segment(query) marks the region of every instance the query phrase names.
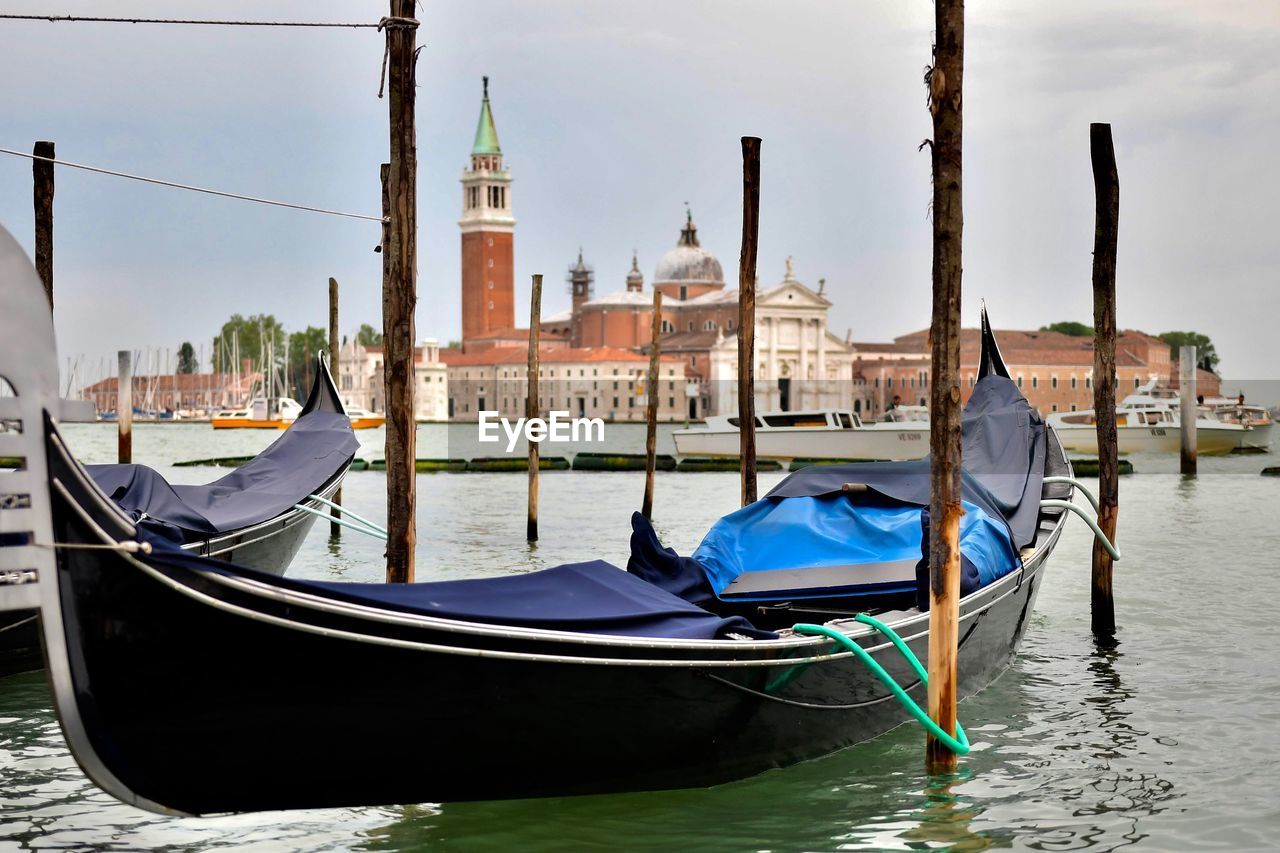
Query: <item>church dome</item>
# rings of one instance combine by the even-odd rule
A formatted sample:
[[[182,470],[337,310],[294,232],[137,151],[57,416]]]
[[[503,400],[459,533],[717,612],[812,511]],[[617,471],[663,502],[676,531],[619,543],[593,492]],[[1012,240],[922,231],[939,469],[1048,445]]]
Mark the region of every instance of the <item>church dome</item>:
[[[690,212],[677,246],[662,256],[657,265],[654,277],[655,286],[668,283],[683,284],[708,284],[723,285],[724,279],[721,264],[715,256],[700,246]]]

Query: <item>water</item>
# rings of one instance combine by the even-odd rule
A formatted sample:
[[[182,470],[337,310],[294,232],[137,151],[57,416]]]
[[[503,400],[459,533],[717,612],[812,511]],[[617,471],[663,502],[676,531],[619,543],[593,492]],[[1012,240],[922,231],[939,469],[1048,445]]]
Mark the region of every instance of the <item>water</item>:
[[[933,783],[921,772],[922,736],[912,725],[825,759],[711,789],[535,801],[305,811],[200,819],[163,818],[122,805],[90,786],[67,754],[42,679],[34,675],[0,680],[0,846],[20,849],[481,850],[979,850],[1005,848],[1048,850],[1262,850],[1280,845],[1280,803],[1268,781],[1280,753],[1273,736],[1280,724],[1280,637],[1270,605],[1280,593],[1280,479],[1257,476],[1276,456],[1201,459],[1199,480],[1180,479],[1175,457],[1133,459],[1139,474],[1121,479],[1120,544],[1126,556],[1116,573],[1118,642],[1103,648],[1090,637],[1088,609],[1089,533],[1073,520],[1053,556],[1020,657],[994,685],[961,706],[960,715],[975,745],[956,778]],[[643,492],[643,474],[548,472],[542,477],[542,541],[532,548],[524,543],[524,476],[505,474],[423,474],[419,480],[419,578],[451,578],[515,572],[591,557],[625,562],[629,515]],[[717,516],[737,502],[737,474],[658,474],[655,523],[665,542],[687,554]],[[176,459],[254,451],[272,437],[259,433],[218,435],[198,426],[139,426],[135,453],[183,482],[216,477],[216,469],[167,468]],[[381,573],[379,545],[352,534],[333,544],[317,524],[290,573],[300,577],[373,580]],[[378,520],[383,517],[383,474],[357,471],[343,489],[351,507]],[[69,427],[72,448],[89,460],[108,461],[115,445],[110,428]],[[346,738],[375,730],[378,720],[352,720]],[[615,439],[637,451],[642,430]],[[764,489],[782,475],[762,475]]]

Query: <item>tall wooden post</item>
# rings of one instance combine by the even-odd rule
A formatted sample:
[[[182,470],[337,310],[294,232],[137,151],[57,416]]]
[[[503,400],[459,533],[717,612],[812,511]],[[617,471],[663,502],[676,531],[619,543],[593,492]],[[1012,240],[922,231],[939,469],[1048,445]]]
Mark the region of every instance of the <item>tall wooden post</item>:
[[[646,482],[641,512],[646,518],[652,520],[652,514],[656,460],[656,442],[658,403],[658,391],[660,367],[660,347],[662,292],[654,288],[650,359],[647,386]]]
[[[743,164],[743,216],[739,276],[738,363],[738,404],[740,441],[741,497],[743,506],[756,502],[757,497],[757,476],[755,434],[754,364],[755,358],[755,293],[759,224],[761,139],[756,137],[741,137]]]
[[[330,277],[328,281],[329,287],[329,341],[328,348],[329,368],[336,384],[340,384],[340,375],[339,362],[340,354],[338,284],[335,278]],[[330,537],[339,537],[341,532],[341,525],[338,521],[341,517],[341,511],[335,508],[330,508],[333,519],[330,524]],[[342,490],[340,485],[332,497],[333,503],[340,505],[342,500]]]
[[[1181,346],[1179,366],[1180,424],[1181,449],[1180,468],[1182,475],[1197,475],[1197,419],[1198,413],[1196,372],[1197,350],[1196,346]]]
[[[934,63],[928,75],[929,106],[933,121],[932,145],[933,217],[930,421],[931,459],[931,491],[929,535],[930,602],[928,710],[931,718],[947,733],[956,734],[958,621],[960,589],[959,525],[961,513],[961,393],[959,381],[963,211],[962,206],[962,116],[964,17],[964,0],[935,0],[935,30]],[[937,739],[927,735],[926,764],[929,773],[954,772],[958,757]]]
[[[132,459],[132,389],[133,383],[132,352],[128,350],[118,351],[117,419],[118,427],[118,464],[130,464]]]
[[[55,146],[52,141],[36,141],[33,151],[33,191],[35,234],[35,267],[45,288],[51,311],[53,307],[53,204],[55,188],[54,168]]]
[[[413,582],[414,578],[414,554],[416,542],[416,425],[414,409],[414,363],[416,288],[416,194],[415,45],[414,0],[390,0],[390,20],[386,25],[390,147],[386,192],[389,203],[389,239],[384,246],[383,314],[386,415],[386,463],[388,498],[387,582]]]
[[[1095,191],[1095,232],[1092,279],[1094,302],[1095,352],[1093,371],[1094,402],[1099,462],[1098,525],[1111,542],[1115,543],[1118,517],[1118,437],[1115,413],[1116,366],[1115,361],[1116,323],[1116,270],[1118,239],[1119,183],[1110,124],[1095,123],[1090,125],[1090,148]],[[1091,605],[1091,626],[1094,634],[1101,637],[1111,637],[1115,631],[1113,592],[1113,559],[1101,543],[1095,540],[1092,552]]]
[[[528,347],[526,417],[530,420],[539,416],[539,358],[540,310],[543,275],[534,273],[532,280],[531,310]],[[527,541],[538,541],[539,442],[529,440],[528,445],[528,494]]]

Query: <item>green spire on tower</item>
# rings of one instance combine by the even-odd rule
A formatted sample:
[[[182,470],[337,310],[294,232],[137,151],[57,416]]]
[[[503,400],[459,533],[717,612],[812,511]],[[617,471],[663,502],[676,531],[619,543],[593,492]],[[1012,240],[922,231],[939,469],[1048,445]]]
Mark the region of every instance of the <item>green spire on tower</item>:
[[[491,111],[488,93],[488,77],[484,76],[483,81],[484,91],[480,115],[473,147],[473,155],[501,155],[501,150]]]

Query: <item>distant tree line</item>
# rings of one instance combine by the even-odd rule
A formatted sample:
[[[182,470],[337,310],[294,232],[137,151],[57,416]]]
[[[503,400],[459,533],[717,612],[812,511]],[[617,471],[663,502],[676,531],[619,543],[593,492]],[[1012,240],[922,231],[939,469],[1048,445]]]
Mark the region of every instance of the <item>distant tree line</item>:
[[[1157,335],[1158,339],[1169,345],[1171,358],[1178,360],[1180,346],[1195,346],[1197,350],[1197,367],[1216,373],[1220,359],[1211,340],[1208,336],[1192,331],[1170,331]],[[1091,325],[1074,321],[1060,321],[1040,327],[1040,331],[1051,331],[1074,337],[1092,336],[1095,332]]]

